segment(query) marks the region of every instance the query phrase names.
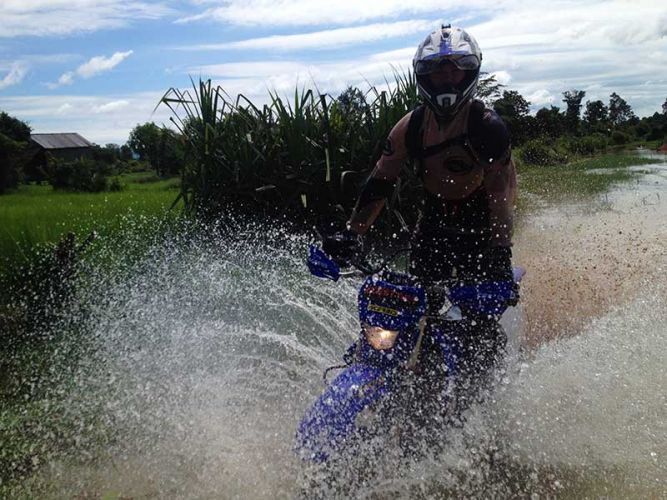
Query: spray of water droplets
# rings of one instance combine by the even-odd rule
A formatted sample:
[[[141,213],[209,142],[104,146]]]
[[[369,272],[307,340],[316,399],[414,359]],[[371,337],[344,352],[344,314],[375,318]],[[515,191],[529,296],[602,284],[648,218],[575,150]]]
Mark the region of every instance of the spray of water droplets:
[[[338,361],[357,333],[356,282],[324,282],[308,275],[304,265],[307,238],[272,229],[248,229],[247,234],[229,238],[200,227],[151,241],[140,258],[123,255],[142,231],[129,230],[101,264],[88,266],[69,319],[59,325],[77,344],[77,357],[65,374],[54,372],[52,417],[62,422],[57,436],[49,436],[49,458],[24,486],[29,493],[47,497],[99,496],[111,491],[132,498],[274,498],[315,497],[400,498],[551,496],[661,497],[666,495],[667,419],[665,356],[667,352],[667,289],[648,274],[634,283],[632,297],[582,325],[576,335],[538,347],[511,362],[490,402],[473,409],[464,428],[442,430],[446,445],[435,454],[425,449],[418,460],[406,459],[389,446],[340,463],[334,472],[308,469],[293,454],[294,434],[299,418],[324,387],[321,372]],[[518,313],[506,325],[516,346],[521,343]]]

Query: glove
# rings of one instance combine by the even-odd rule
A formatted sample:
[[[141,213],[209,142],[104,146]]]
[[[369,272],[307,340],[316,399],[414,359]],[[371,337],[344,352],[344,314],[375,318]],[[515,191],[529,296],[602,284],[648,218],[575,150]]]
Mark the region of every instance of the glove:
[[[484,281],[477,286],[477,294],[474,304],[466,310],[463,306],[466,317],[480,314],[498,319],[509,305],[517,305],[519,298],[519,286],[514,280],[514,275],[511,261],[512,253],[510,247],[491,247],[484,252],[480,263]],[[460,291],[461,299],[466,299],[464,291]]]
[[[513,271],[511,260],[512,256],[511,247],[505,247],[495,246],[490,248],[484,253],[481,264],[481,270],[485,275],[485,281],[491,281],[498,282],[507,281],[514,282]]]
[[[360,236],[356,233],[348,229],[346,229],[324,238],[322,246],[323,251],[329,255],[339,266],[348,266],[362,254],[362,241]]]

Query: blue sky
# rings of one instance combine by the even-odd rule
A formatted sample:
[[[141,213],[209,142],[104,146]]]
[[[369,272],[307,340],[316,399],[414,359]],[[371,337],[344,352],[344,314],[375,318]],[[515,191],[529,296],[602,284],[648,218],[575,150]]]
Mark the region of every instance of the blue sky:
[[[335,95],[350,84],[366,88],[369,82],[381,86],[394,67],[408,68],[417,44],[443,21],[462,26],[476,37],[484,53],[483,70],[491,72],[509,88],[519,90],[532,104],[533,110],[546,105],[561,105],[561,92],[574,88],[586,90],[586,99],[607,99],[614,90],[627,100],[641,117],[659,110],[667,97],[667,8],[661,0],[494,0],[450,1],[360,0],[176,0],[150,1],[128,0],[0,0],[0,109],[29,122],[35,132],[78,132],[96,143],[124,143],[132,126],[148,121],[168,123],[168,110],[154,107],[169,87],[187,88],[190,76],[211,78],[233,96],[240,92],[257,102],[266,101],[269,89],[288,94],[298,85],[316,83],[319,89]]]

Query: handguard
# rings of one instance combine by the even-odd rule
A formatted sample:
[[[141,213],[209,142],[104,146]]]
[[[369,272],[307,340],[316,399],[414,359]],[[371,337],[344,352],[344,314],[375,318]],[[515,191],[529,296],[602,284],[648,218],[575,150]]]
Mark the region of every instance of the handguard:
[[[340,277],[340,268],[337,263],[330,258],[323,250],[316,245],[312,244],[309,247],[309,253],[307,261],[308,267],[312,275],[322,278],[337,281]]]
[[[460,307],[461,309],[484,315],[498,316],[502,315],[508,306],[512,306],[517,304],[519,299],[518,290],[518,285],[526,271],[522,268],[513,268],[513,281],[503,281],[483,282],[476,285],[463,285],[455,287],[450,290],[449,297],[451,303]]]

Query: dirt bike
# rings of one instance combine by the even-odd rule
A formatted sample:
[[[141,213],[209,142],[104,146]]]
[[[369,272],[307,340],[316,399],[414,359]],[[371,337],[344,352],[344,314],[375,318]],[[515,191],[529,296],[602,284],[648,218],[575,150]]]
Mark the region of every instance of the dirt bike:
[[[514,282],[461,283],[454,280],[427,286],[411,275],[390,270],[389,264],[399,252],[375,268],[363,260],[354,264],[357,270],[344,272],[319,246],[310,245],[307,263],[311,273],[318,277],[336,281],[342,277],[366,276],[358,292],[360,328],[358,339],[348,349],[344,356],[345,366],[303,416],[296,433],[296,451],[302,459],[315,463],[325,463],[345,450],[383,435],[396,434],[403,448],[428,439],[434,425],[441,428],[455,421],[463,406],[459,380],[465,370],[461,362],[469,333],[478,336],[475,326],[487,326],[489,340],[504,333],[497,321],[507,308],[518,301],[518,283],[525,272],[522,268],[514,268]]]

